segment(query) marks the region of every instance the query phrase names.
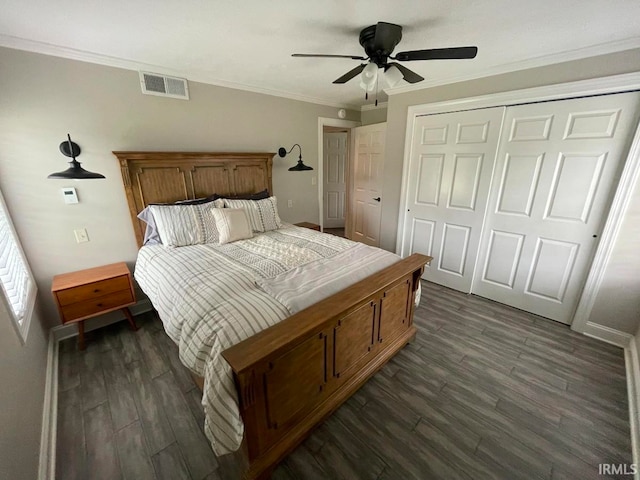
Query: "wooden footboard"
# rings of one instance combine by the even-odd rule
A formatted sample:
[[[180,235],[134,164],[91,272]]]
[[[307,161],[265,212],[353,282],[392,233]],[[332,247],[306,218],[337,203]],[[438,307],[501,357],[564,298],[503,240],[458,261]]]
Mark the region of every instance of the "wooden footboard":
[[[245,431],[243,445],[247,462],[244,479],[268,478],[273,468],[307,436],[313,428],[338,407],[415,335],[413,320],[414,299],[424,267],[432,258],[421,254],[413,255],[298,313],[223,352],[224,357],[233,369]]]

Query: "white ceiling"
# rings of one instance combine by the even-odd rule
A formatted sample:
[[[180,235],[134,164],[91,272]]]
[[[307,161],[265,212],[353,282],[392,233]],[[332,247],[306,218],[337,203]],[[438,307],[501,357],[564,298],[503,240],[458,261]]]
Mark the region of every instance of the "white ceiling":
[[[291,58],[291,53],[323,53],[364,55],[357,38],[361,29],[381,20],[404,26],[403,39],[395,51],[456,46],[477,45],[480,50],[475,60],[407,62],[403,64],[426,78],[418,87],[443,83],[631,48],[640,47],[640,0],[492,0],[476,1],[450,0],[446,2],[434,0],[355,1],[249,0],[240,1],[204,0],[0,0],[0,45],[123,67],[186,77],[190,80],[257,91],[332,105],[360,106],[366,102],[356,78],[344,85],[332,85],[332,81],[358,64],[356,60]]]

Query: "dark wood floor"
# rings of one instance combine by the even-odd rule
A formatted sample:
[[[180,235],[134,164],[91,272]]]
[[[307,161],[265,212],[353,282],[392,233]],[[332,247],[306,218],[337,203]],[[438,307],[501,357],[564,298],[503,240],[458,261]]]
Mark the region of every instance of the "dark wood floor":
[[[276,469],[273,479],[480,479],[487,478],[598,479],[598,463],[632,463],[623,350],[574,333],[568,327],[473,296],[469,296],[423,282],[423,300],[414,317],[419,330],[416,341],[404,349],[318,429]],[[198,391],[178,359],[176,349],[152,313],[137,318],[142,329],[134,334],[122,323],[89,334],[87,351],[77,352],[73,338],[60,343],[57,479],[223,479],[219,466],[202,432],[203,418]]]

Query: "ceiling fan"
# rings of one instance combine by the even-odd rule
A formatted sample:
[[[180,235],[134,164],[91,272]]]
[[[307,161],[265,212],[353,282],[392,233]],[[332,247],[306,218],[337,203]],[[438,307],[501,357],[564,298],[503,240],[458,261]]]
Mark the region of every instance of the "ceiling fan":
[[[476,46],[416,50],[400,52],[393,56],[391,54],[402,38],[402,26],[385,22],[378,22],[377,24],[366,27],[359,33],[359,43],[364,49],[367,56],[320,54],[292,54],[293,57],[347,58],[364,62],[335,80],[333,84],[344,84],[358,75],[363,73],[361,85],[365,92],[372,91],[377,80],[377,69],[384,69],[388,83],[393,86],[403,79],[412,84],[421,82],[424,78],[397,62],[424,60],[465,59],[475,58],[478,50]],[[390,59],[395,61],[389,62]]]

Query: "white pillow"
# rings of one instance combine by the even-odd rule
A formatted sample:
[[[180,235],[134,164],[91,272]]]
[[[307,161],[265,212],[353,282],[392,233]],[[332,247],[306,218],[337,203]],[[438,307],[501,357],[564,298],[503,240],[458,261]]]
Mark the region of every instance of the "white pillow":
[[[251,226],[254,232],[265,232],[281,228],[282,224],[277,209],[277,198],[273,196],[266,199],[260,200],[240,200],[224,199],[225,206],[229,208],[242,208],[246,210]]]
[[[224,203],[220,200],[203,204],[185,205],[150,205],[149,207],[153,215],[159,235],[163,245],[173,247],[207,243],[217,243],[219,237],[215,222],[210,212],[222,208]]]
[[[241,208],[225,208],[223,209],[216,209],[211,211],[213,217],[219,234],[219,243],[224,244],[253,237],[253,232],[245,210]]]

